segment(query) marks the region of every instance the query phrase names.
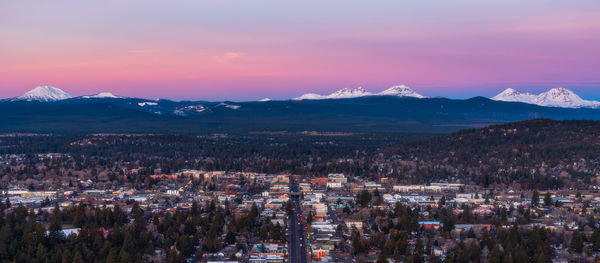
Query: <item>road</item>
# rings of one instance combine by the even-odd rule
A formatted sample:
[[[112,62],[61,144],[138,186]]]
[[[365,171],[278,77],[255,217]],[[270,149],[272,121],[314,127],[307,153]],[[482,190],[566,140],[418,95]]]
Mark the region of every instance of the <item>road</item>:
[[[292,208],[293,212],[290,216],[289,239],[289,263],[307,263],[306,244],[305,236],[304,231],[304,221],[302,216],[302,212],[300,202],[300,195],[289,195],[292,203]],[[290,192],[298,192],[298,184],[293,178],[290,182]]]

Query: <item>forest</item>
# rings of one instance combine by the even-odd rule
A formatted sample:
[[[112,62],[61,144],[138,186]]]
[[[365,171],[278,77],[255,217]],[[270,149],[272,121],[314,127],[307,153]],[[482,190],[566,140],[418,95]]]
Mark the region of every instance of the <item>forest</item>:
[[[600,121],[558,121],[546,119],[526,121],[466,130],[447,135],[400,133],[325,133],[311,132],[297,133],[287,132],[236,134],[216,134],[201,136],[167,135],[52,135],[6,136],[0,137],[0,157],[18,153],[24,156],[23,165],[4,165],[3,170],[5,184],[11,178],[20,180],[47,175],[66,176],[70,170],[107,171],[122,173],[122,168],[139,168],[138,179],[142,181],[159,167],[162,173],[173,173],[183,169],[191,169],[277,173],[284,172],[309,176],[323,176],[329,173],[338,172],[375,179],[383,177],[391,177],[405,183],[426,183],[436,181],[458,181],[477,184],[486,187],[494,186],[503,187],[516,182],[524,188],[553,189],[573,184],[593,184],[600,169],[597,153],[600,149]],[[58,153],[70,155],[70,160],[42,160],[36,155],[42,153]]]
[[[248,251],[249,235],[255,235],[264,240],[284,241],[283,228],[268,221],[258,221],[258,208],[254,205],[246,215],[235,217],[226,205],[225,209],[215,205],[214,201],[201,204],[194,202],[188,210],[177,209],[174,213],[161,215],[152,213],[133,203],[130,214],[116,205],[113,209],[105,207],[90,207],[82,203],[72,208],[60,209],[56,206],[50,210],[35,211],[19,206],[7,211],[10,207],[4,200],[0,206],[0,262],[124,262],[146,262],[150,261],[183,262],[192,255],[201,255],[205,253],[215,253],[227,245],[234,245],[242,251]],[[71,226],[79,230],[77,234],[66,236],[62,231],[64,226]],[[152,258],[156,249],[166,251],[166,258]]]

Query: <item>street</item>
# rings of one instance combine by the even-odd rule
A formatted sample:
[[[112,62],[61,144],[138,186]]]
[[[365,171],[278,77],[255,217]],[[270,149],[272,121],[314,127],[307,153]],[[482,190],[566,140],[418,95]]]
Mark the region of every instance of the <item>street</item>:
[[[289,238],[289,262],[298,263],[307,263],[306,246],[305,237],[303,224],[304,224],[300,202],[300,195],[289,195],[292,203],[292,208],[293,212],[290,216]],[[298,192],[298,184],[294,179],[290,181],[290,192]]]

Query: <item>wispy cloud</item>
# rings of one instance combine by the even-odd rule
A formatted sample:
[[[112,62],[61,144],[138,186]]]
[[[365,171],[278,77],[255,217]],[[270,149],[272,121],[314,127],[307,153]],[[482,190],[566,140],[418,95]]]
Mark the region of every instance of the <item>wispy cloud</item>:
[[[224,64],[230,63],[232,61],[240,58],[246,55],[244,52],[228,51],[230,52],[225,52],[222,54],[217,56],[213,56],[213,58],[217,63]]]

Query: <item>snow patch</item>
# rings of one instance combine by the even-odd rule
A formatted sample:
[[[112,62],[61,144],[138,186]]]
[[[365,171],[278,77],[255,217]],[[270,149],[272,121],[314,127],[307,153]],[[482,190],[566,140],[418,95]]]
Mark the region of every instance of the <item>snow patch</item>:
[[[203,112],[207,109],[204,106],[200,105],[191,105],[185,107],[179,108],[173,111],[174,114],[182,116],[186,116],[188,112],[194,112],[198,113]]]
[[[242,107],[239,105],[228,104],[223,102],[217,105],[218,106],[223,106],[227,108],[236,110]]]
[[[93,95],[84,96],[82,97],[88,99],[93,98],[110,98],[121,99],[122,97],[114,95],[113,93],[107,92],[103,92]]]
[[[141,107],[148,106],[156,106],[159,104],[155,102],[141,102],[137,104]]]

